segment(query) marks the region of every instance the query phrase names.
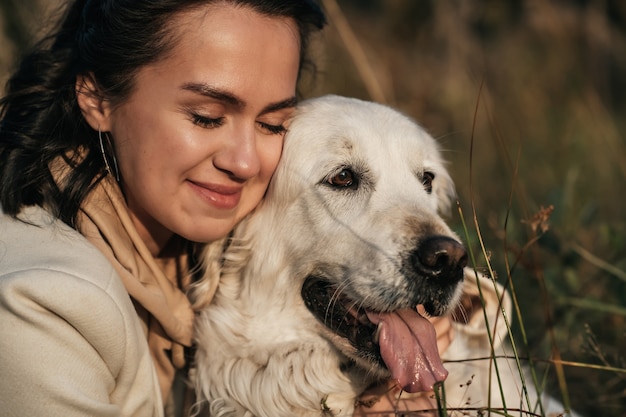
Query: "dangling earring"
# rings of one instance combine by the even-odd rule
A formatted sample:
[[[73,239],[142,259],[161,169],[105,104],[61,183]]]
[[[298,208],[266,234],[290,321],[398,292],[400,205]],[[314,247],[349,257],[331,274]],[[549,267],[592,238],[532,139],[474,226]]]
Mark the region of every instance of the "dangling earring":
[[[100,129],[98,129],[99,144],[102,156],[107,170],[111,175],[115,174],[115,178],[118,183],[120,180],[118,167],[116,158],[113,152],[113,160],[115,172],[112,171],[107,158],[103,141],[102,137],[102,133]],[[113,148],[109,137],[105,131],[105,134],[107,141],[108,148]]]

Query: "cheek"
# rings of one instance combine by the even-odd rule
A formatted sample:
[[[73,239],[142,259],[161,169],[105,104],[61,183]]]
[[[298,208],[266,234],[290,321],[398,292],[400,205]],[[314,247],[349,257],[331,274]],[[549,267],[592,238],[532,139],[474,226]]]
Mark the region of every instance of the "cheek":
[[[177,124],[171,124],[176,128],[168,128],[168,126],[154,126],[154,128],[136,132],[133,136],[129,136],[120,142],[120,161],[124,168],[123,172],[132,175],[146,176],[163,178],[167,174],[177,173],[179,175],[184,171],[200,163],[206,158],[207,150],[202,145],[202,141]]]
[[[137,141],[132,145],[120,147],[120,167],[126,183],[137,184],[134,186],[154,186],[154,182],[160,182],[165,174],[178,165],[177,159],[180,158],[180,153],[164,152],[160,147],[149,147]]]
[[[283,138],[277,138],[264,144],[259,151],[259,156],[261,165],[260,180],[268,182],[275,171],[281,157],[283,145]]]

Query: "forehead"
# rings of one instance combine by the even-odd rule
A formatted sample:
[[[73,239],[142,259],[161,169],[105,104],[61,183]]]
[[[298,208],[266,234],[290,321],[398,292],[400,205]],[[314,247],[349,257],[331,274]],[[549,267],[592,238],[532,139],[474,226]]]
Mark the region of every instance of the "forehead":
[[[298,52],[300,47],[300,35],[297,25],[292,18],[281,16],[273,16],[259,13],[251,7],[244,5],[236,5],[225,2],[216,2],[208,4],[197,6],[175,14],[167,28],[170,33],[174,43],[189,41],[194,43],[195,48],[201,47],[204,42],[210,39],[213,43],[229,46],[236,46],[240,45],[242,38],[253,44],[258,44],[259,38],[263,39],[267,36],[273,37],[277,40],[295,45]]]
[[[136,89],[147,86],[145,94],[160,95],[160,101],[176,99],[174,95],[181,93],[175,89],[188,84],[208,85],[217,90],[226,91],[252,104],[254,108],[273,102],[278,102],[295,95],[300,57],[300,49],[297,26],[290,18],[270,17],[258,13],[247,7],[236,7],[226,3],[219,2],[178,13],[169,25],[170,49],[160,60],[141,69],[137,74]]]
[[[285,152],[299,153],[306,159],[303,154],[325,155],[327,163],[343,159],[362,159],[370,161],[379,161],[380,165],[406,163],[414,166],[422,164],[439,164],[439,154],[436,143],[425,131],[409,118],[387,107],[371,103],[338,98],[307,101],[299,110],[289,130],[285,146]]]

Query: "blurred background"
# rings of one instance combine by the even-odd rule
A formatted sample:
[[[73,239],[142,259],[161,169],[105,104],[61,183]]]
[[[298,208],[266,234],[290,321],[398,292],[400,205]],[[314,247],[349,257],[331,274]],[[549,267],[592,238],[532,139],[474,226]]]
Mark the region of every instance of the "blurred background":
[[[588,416],[624,416],[626,412],[626,213],[626,54],[626,0],[322,0],[331,23],[314,47],[317,77],[305,79],[300,89],[305,97],[334,93],[387,103],[414,118],[440,141],[457,187],[459,203],[448,219],[475,254],[477,267],[482,270],[491,263],[496,279],[514,292],[522,318],[514,317],[515,342],[533,359],[551,362],[546,383],[549,390]],[[45,19],[59,0],[0,0],[0,81],[3,85],[14,62],[45,26]]]

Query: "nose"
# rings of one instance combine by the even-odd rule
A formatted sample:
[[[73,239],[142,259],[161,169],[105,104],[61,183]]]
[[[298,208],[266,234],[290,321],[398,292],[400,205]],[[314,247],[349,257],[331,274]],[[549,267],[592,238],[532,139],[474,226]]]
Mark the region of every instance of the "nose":
[[[244,180],[250,179],[259,174],[261,165],[257,146],[256,135],[253,129],[240,128],[235,130],[224,146],[214,157],[214,165],[220,170],[237,179]]]
[[[467,253],[463,245],[456,240],[446,236],[433,236],[421,241],[413,255],[413,264],[415,268],[428,278],[435,278],[442,284],[452,284],[460,281],[463,277],[463,269],[467,264],[468,258]]]

